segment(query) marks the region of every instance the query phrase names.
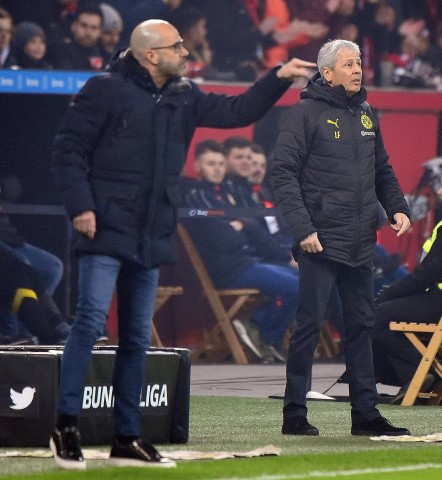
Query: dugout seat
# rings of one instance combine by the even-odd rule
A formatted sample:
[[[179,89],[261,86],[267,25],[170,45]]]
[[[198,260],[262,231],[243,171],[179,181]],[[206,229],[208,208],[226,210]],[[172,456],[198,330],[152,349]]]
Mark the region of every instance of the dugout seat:
[[[440,405],[442,397],[442,316],[437,324],[412,323],[402,322],[389,322],[390,330],[402,332],[419,352],[422,357],[401,404],[403,406],[410,406],[414,404],[417,397],[428,398],[428,405]],[[430,367],[438,380],[437,385],[433,392],[429,393],[421,392],[421,388],[426,375],[429,373]]]
[[[249,361],[235,330],[231,322],[240,312],[243,316],[246,309],[248,314],[262,302],[260,291],[256,289],[216,289],[210,277],[203,261],[189,233],[183,225],[178,224],[178,234],[201,286],[203,294],[207,299],[216,321],[215,325],[210,331],[205,333],[202,343],[192,352],[192,359],[195,360],[205,356],[212,360],[223,360],[231,355],[237,364],[248,364]]]

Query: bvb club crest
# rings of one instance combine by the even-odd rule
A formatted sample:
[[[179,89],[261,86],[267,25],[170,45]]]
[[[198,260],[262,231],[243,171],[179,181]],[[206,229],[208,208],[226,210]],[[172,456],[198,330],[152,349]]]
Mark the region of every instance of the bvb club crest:
[[[367,129],[372,129],[373,125],[373,124],[372,120],[366,115],[364,113],[361,117],[361,122],[363,126]]]

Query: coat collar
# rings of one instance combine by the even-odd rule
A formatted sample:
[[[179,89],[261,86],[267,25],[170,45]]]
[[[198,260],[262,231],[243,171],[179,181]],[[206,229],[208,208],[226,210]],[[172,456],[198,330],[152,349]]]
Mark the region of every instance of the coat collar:
[[[191,89],[193,84],[186,78],[182,77],[168,81],[161,89],[158,89],[154,83],[150,74],[147,69],[143,68],[133,55],[130,49],[122,50],[115,53],[110,62],[107,68],[107,71],[114,72],[119,72],[128,76],[135,82],[144,88],[151,91],[172,94],[178,94]]]

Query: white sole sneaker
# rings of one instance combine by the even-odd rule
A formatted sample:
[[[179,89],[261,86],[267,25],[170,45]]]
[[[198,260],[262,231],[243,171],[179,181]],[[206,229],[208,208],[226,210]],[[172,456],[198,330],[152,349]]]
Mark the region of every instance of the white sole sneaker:
[[[258,358],[262,359],[263,357],[261,353],[253,343],[250,338],[245,327],[242,322],[238,319],[233,319],[232,324],[238,334],[238,335],[244,343]]]
[[[85,470],[87,466],[86,461],[67,460],[60,458],[57,454],[57,449],[54,442],[52,437],[49,442],[49,446],[52,453],[54,457],[55,463],[61,468],[67,470]]]
[[[155,468],[172,468],[176,467],[176,463],[168,458],[163,458],[158,462],[149,462],[141,460],[127,458],[117,457],[110,457],[107,463],[111,466],[118,467],[132,467]]]

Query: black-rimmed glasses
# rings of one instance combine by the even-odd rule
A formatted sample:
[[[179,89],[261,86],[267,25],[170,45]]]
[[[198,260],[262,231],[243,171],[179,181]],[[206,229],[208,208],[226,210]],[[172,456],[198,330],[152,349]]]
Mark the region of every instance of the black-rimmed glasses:
[[[169,49],[173,49],[174,51],[174,53],[179,53],[184,46],[183,43],[183,38],[172,45],[165,46],[159,47],[151,47],[150,50]]]

